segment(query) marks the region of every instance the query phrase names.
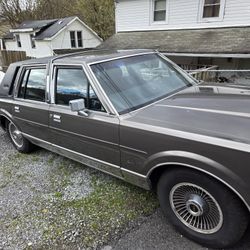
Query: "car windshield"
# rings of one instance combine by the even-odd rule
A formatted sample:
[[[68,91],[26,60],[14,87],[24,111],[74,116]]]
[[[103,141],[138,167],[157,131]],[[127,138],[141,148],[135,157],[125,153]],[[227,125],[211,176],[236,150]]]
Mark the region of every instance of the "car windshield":
[[[119,114],[123,114],[137,109],[159,100],[183,89],[193,85],[195,82],[187,76],[186,77],[172,64],[157,54],[153,53],[151,54],[139,55],[100,63],[92,65],[91,67],[96,77]]]

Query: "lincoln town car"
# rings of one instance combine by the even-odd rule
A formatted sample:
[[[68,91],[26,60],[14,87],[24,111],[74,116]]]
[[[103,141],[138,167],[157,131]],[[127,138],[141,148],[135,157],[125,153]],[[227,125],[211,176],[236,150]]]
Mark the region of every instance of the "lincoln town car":
[[[223,248],[230,247],[238,242],[243,236],[248,226],[250,203],[250,107],[250,89],[243,86],[230,86],[200,83],[159,52],[151,50],[125,50],[121,51],[90,51],[13,63],[9,68],[0,86],[0,125],[6,132],[15,148],[22,153],[32,152],[36,147],[44,148],[148,190],[156,191],[160,205],[166,217],[180,233],[206,247]]]

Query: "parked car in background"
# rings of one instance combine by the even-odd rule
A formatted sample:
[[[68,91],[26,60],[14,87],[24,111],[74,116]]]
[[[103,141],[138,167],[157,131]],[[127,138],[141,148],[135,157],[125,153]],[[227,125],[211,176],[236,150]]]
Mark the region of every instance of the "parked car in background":
[[[129,51],[97,51],[19,62],[10,66],[0,87],[0,121],[2,128],[6,131],[17,150],[24,153],[32,152],[34,145],[42,147],[62,155],[146,189],[156,190],[162,208],[167,217],[182,234],[207,247],[225,248],[233,245],[241,239],[248,226],[250,202],[250,169],[248,165],[250,158],[250,138],[249,129],[250,121],[249,102],[249,91],[243,88],[202,85],[161,54],[150,50],[133,50]]]

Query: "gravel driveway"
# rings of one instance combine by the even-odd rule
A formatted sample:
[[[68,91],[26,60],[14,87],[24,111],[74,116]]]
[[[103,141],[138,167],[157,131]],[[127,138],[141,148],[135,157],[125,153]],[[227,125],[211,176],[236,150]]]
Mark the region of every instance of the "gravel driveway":
[[[10,250],[15,249],[88,249],[121,250],[149,250],[182,249],[191,250],[205,249],[181,236],[167,223],[160,210],[157,200],[153,194],[132,186],[116,179],[47,151],[41,150],[29,155],[19,154],[13,148],[4,132],[0,128],[0,249]],[[250,231],[235,249],[250,249]]]
[[[30,155],[17,153],[13,148],[4,132],[0,129],[0,245],[0,249],[92,249],[101,248],[105,243],[119,238],[124,230],[128,229],[136,221],[141,221],[147,216],[153,213],[158,206],[156,199],[153,194],[120,181],[99,172],[42,149]]]

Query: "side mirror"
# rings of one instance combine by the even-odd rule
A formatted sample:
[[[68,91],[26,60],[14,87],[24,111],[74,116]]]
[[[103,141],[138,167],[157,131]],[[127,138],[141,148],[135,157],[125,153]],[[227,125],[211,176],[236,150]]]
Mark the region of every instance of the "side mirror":
[[[88,116],[88,113],[84,110],[86,110],[85,106],[85,102],[84,99],[76,99],[78,100],[73,100],[69,102],[70,107],[72,112],[78,112],[78,114],[86,117]]]

